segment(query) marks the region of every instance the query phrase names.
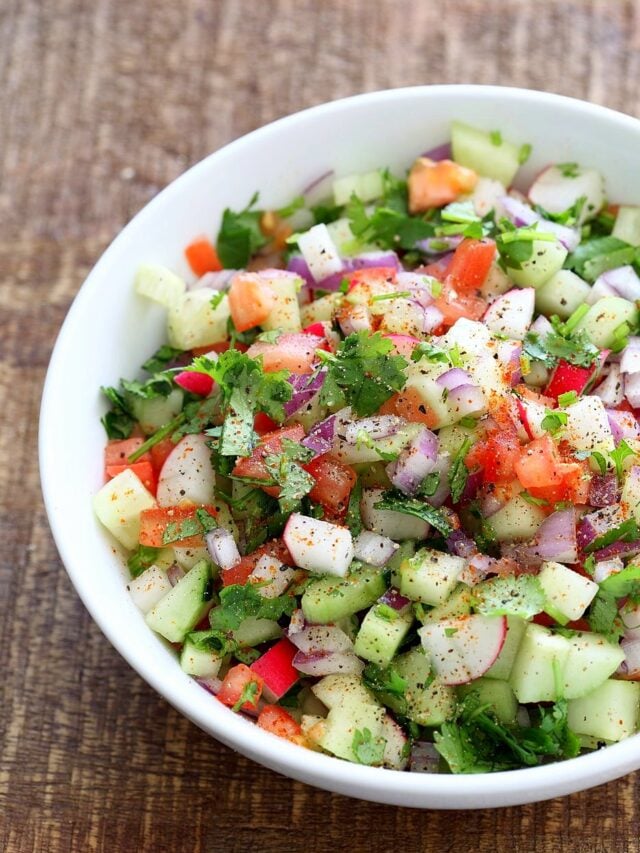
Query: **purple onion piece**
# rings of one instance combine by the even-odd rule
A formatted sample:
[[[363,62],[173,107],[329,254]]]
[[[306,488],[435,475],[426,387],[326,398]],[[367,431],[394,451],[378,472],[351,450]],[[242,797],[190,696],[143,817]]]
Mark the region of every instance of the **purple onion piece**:
[[[294,668],[305,674],[320,677],[333,674],[354,675],[360,675],[364,668],[364,663],[353,653],[323,653],[305,654],[299,651],[294,657],[292,663]]]
[[[227,290],[230,284],[231,280],[236,274],[238,270],[228,269],[208,272],[192,283],[187,283],[187,290],[209,289],[219,291]]]
[[[544,315],[540,315],[533,323],[530,328],[530,332],[534,332],[543,338],[548,334],[553,331],[553,326]]]
[[[452,391],[461,386],[468,385],[473,385],[473,380],[468,372],[460,368],[451,368],[443,373],[436,379],[436,383],[448,391]]]
[[[594,285],[601,281],[607,286],[613,290],[616,295],[633,302],[640,299],[640,279],[631,265],[627,265],[620,267],[608,270],[601,274]]]
[[[530,547],[533,555],[539,557],[544,561],[552,560],[564,563],[575,563],[578,558],[575,509],[571,508],[564,510],[556,511],[550,515],[542,522]]]
[[[421,155],[420,156],[424,157],[436,162],[452,158],[452,153],[451,142],[445,142],[428,150]]]
[[[213,562],[223,570],[230,569],[242,560],[236,543],[230,531],[223,527],[219,527],[205,534],[205,543]]]
[[[167,570],[167,576],[170,583],[172,587],[176,585],[185,575],[185,571],[177,563],[173,563]]]
[[[435,473],[439,474],[439,483],[435,492],[433,495],[426,497],[427,502],[437,508],[441,507],[445,502],[450,493],[450,490],[447,476],[452,464],[450,455],[447,453],[441,453],[437,458],[431,473]]]
[[[454,410],[458,419],[468,416],[479,415],[485,413],[487,408],[484,394],[481,388],[472,384],[462,385],[449,392],[447,399],[450,409]]]
[[[402,611],[406,608],[411,605],[411,600],[402,595],[397,589],[391,587],[378,599],[378,603],[386,605],[397,611]]]
[[[468,559],[477,553],[477,547],[474,541],[462,530],[458,529],[453,531],[447,538],[446,542],[449,552],[456,556]]]
[[[392,539],[370,531],[362,531],[354,541],[354,552],[356,559],[377,567],[382,567],[389,561],[399,547]]]
[[[452,236],[430,237],[416,242],[415,248],[426,254],[433,255],[441,255],[457,248],[464,238],[463,235],[450,235]]]
[[[580,522],[577,533],[577,543],[579,548],[583,550],[597,537],[618,526],[624,521],[624,516],[620,504],[615,504],[597,510],[584,516]]]
[[[293,394],[291,399],[284,404],[285,415],[289,417],[300,410],[312,400],[321,389],[326,377],[326,371],[319,371],[311,375],[299,374],[291,374],[288,379],[292,386]]]
[[[317,654],[344,653],[353,651],[353,643],[346,633],[335,625],[308,625],[301,630],[290,635],[291,642],[304,654],[308,655]]]
[[[409,761],[409,768],[410,772],[425,773],[438,773],[441,761],[441,757],[433,743],[416,741],[412,744]]]
[[[436,330],[442,323],[444,319],[444,316],[440,310],[434,305],[429,305],[424,308],[422,328],[423,333],[429,334]]]
[[[301,444],[319,455],[329,452],[332,448],[335,435],[336,425],[336,416],[332,415],[315,425],[306,437],[300,441]]]
[[[637,676],[640,672],[640,639],[628,639],[626,638],[622,641],[621,646],[625,654],[625,659],[621,664],[618,671],[621,675],[632,676]]]
[[[634,409],[640,407],[640,373],[626,374],[624,380],[624,394],[627,400]]]
[[[352,422],[347,425],[345,431],[345,439],[348,444],[357,445],[359,434],[364,431],[374,440],[385,438],[396,434],[400,428],[407,424],[404,419],[394,415],[378,415]]]
[[[397,460],[387,465],[386,470],[393,485],[405,494],[412,496],[416,494],[420,485],[427,475],[433,471],[436,462],[438,449],[438,440],[436,435],[425,427],[421,431],[402,452]]]
[[[618,503],[620,496],[620,490],[618,484],[616,473],[612,471],[604,475],[599,474],[595,474],[592,478],[589,485],[589,496],[588,501],[591,506],[600,508],[610,506]]]
[[[616,542],[594,553],[596,561],[601,561],[608,560],[614,557],[619,557],[623,558],[634,557],[640,553],[640,540],[636,540],[632,542]]]
[[[462,503],[473,500],[476,496],[483,483],[483,474],[482,470],[470,472],[467,478],[464,489],[460,498],[460,502]]]
[[[203,689],[215,696],[219,693],[222,686],[222,682],[219,678],[213,677],[204,678],[200,677],[196,677],[195,680]]]
[[[292,255],[289,259],[287,265],[287,270],[300,276],[312,290],[317,287],[317,286],[306,261],[301,255]]]
[[[335,174],[333,169],[328,170],[316,178],[307,185],[302,191],[301,195],[305,196],[312,192],[316,188],[324,181],[331,177]]]
[[[507,215],[517,227],[538,223],[539,232],[553,233],[561,244],[569,251],[574,251],[580,241],[580,234],[577,230],[543,218],[528,205],[510,196],[504,196],[499,200]]]
[[[498,360],[511,370],[509,378],[510,385],[513,387],[520,382],[522,378],[521,367],[522,343],[519,341],[500,341],[497,347]]]

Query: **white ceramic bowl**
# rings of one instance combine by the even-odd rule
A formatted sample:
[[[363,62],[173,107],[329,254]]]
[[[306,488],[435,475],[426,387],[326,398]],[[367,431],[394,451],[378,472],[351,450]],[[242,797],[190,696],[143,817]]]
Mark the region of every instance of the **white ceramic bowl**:
[[[73,584],[104,634],[141,676],[189,719],[224,743],[278,772],[335,792],[390,804],[435,808],[471,808],[512,805],[555,797],[602,783],[640,767],[640,735],[600,751],[557,764],[495,774],[464,776],[413,774],[351,764],[298,747],[261,730],[217,702],[181,670],[172,651],[149,630],[125,590],[126,576],[110,540],[93,516],[90,499],[102,483],[103,430],[98,419],[104,410],[98,388],[133,374],[164,337],[164,311],[135,296],[131,284],[138,263],[155,260],[185,273],[182,251],[189,239],[203,231],[214,234],[225,206],[241,209],[258,188],[264,206],[280,207],[316,177],[332,167],[341,175],[386,166],[403,171],[419,153],[449,138],[449,122],[456,117],[487,129],[499,129],[510,141],[533,144],[533,155],[523,171],[525,180],[550,161],[577,161],[603,171],[611,200],[637,203],[640,199],[640,176],[635,162],[640,143],[640,121],[587,103],[545,93],[496,87],[431,86],[372,93],[319,106],[278,121],[236,141],[197,164],[158,195],[124,229],[100,259],[82,287],[64,323],[51,360],[42,402],[40,432],[40,460],[44,497],[55,540]]]

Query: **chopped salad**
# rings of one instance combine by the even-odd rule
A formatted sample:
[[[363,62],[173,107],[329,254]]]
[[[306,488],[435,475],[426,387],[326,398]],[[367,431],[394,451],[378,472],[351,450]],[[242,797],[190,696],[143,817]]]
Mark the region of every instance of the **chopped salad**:
[[[638,730],[640,693],[640,344],[640,207],[608,203],[602,174],[578,163],[550,164],[525,188],[517,175],[531,148],[455,121],[450,142],[417,158],[405,176],[381,170],[344,177],[325,175],[283,210],[261,210],[257,194],[241,212],[225,210],[215,244],[199,236],[184,251],[194,276],[190,282],[157,263],[139,267],[136,293],[167,308],[167,342],[143,364],[140,376],[103,390],[107,398],[105,484],[94,498],[95,514],[126,551],[131,595],[150,628],[176,647],[181,667],[221,703],[277,736],[351,762],[417,772],[475,773],[519,768],[570,757],[628,737]]]

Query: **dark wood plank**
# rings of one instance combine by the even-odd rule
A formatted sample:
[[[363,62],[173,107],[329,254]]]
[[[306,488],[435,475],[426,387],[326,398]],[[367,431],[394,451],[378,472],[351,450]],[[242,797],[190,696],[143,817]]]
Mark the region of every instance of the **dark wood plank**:
[[[519,808],[471,813],[424,812],[376,806],[313,790],[257,766],[211,740],[168,707],[112,650],[82,608],[58,559],[41,505],[36,458],[37,418],[43,377],[56,332],[85,274],[120,227],[163,186],[211,150],[265,122],[308,105],[365,90],[420,83],[471,82],[511,84],[562,92],[640,115],[640,3],[629,0],[459,0],[447,3],[430,0],[116,0],[5,0],[0,6],[0,403],[0,542],[0,641],[5,663],[0,698],[0,849],[11,851],[188,851],[365,850],[500,850],[606,853],[639,850],[637,776],[561,800]]]

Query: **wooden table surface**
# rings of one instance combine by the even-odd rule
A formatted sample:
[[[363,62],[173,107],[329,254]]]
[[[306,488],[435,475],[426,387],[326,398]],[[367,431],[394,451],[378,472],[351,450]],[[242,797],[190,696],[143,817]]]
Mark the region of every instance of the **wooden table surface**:
[[[186,168],[226,142],[266,122],[312,104],[363,91],[413,84],[459,82],[512,84],[569,94],[640,115],[640,1],[599,0],[224,0],[0,0],[0,498],[0,643],[4,665],[0,710],[0,850],[17,851],[173,851],[370,851],[585,851],[639,851],[637,775],[571,797],[526,807],[478,812],[426,812],[373,805],[318,791],[270,772],[224,748],[177,714],[122,661],[89,618],[68,580],[52,542],[40,497],[36,453],[37,421],[42,382],[57,330],[85,275],[110,240],[139,208]]]

